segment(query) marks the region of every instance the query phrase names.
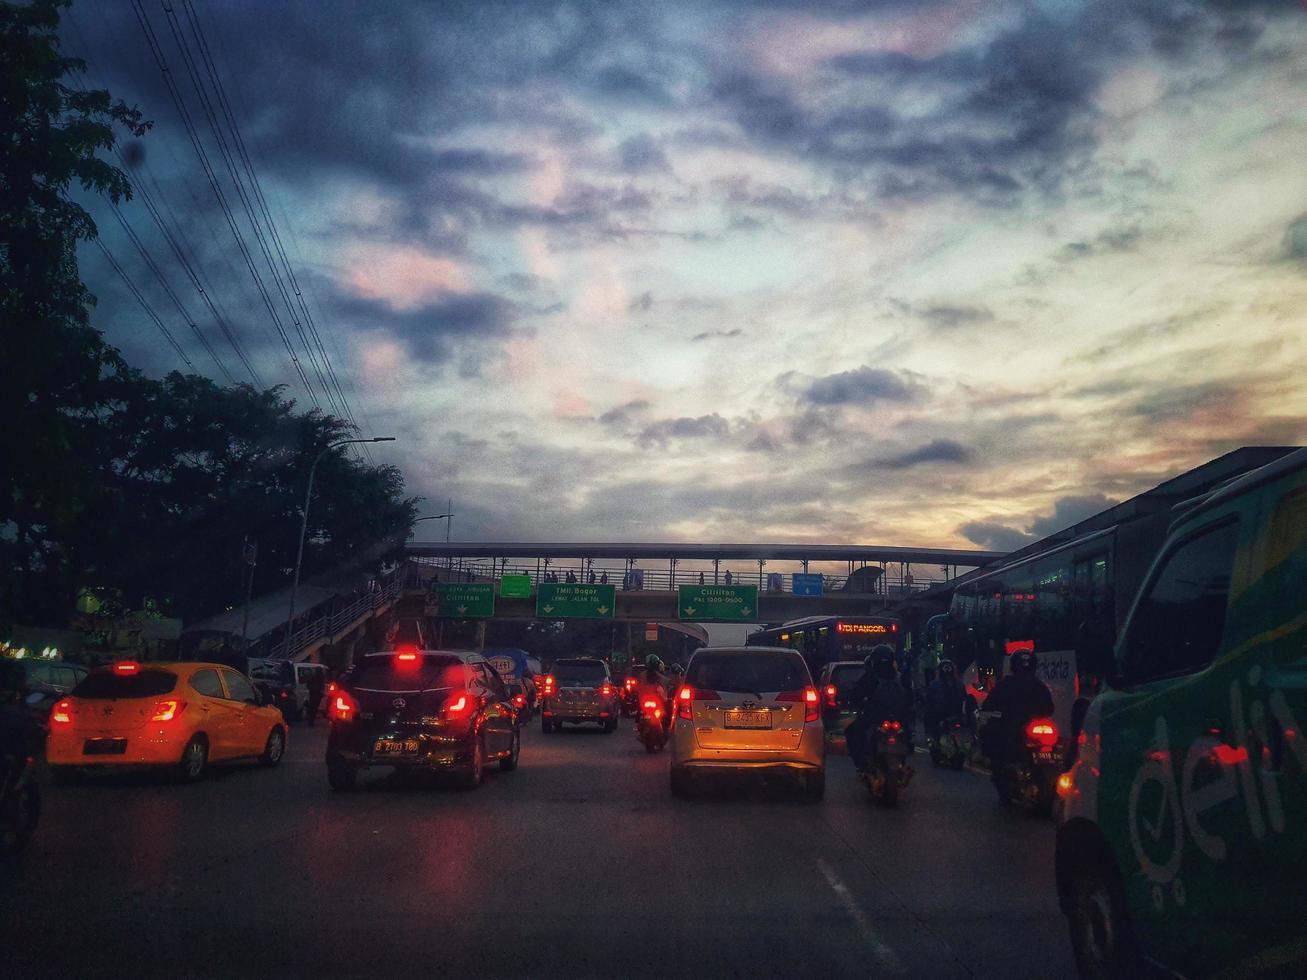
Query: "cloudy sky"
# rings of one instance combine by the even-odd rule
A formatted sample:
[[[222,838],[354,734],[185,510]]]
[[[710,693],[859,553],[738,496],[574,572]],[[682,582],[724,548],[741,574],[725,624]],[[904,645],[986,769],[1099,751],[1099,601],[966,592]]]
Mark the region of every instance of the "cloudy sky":
[[[487,3],[202,2],[141,5],[270,300],[264,302],[130,3],[80,0],[64,25],[64,48],[89,60],[88,81],[140,105],[155,128],[124,155],[216,305],[210,311],[139,198],[122,211],[221,365],[211,356],[109,210],[91,201],[106,244],[200,372],[285,384],[303,406],[343,392],[364,431],[399,437],[375,458],[397,463],[434,514],[453,497],[456,539],[802,541],[1007,548],[1235,447],[1307,440],[1307,11],[1300,2],[890,0],[868,3]],[[270,273],[188,72],[190,58],[222,123],[195,27],[197,23],[322,344]],[[138,365],[155,374],[185,366],[97,249],[85,250],[82,271],[100,301],[93,320]],[[316,377],[325,350],[341,388]]]

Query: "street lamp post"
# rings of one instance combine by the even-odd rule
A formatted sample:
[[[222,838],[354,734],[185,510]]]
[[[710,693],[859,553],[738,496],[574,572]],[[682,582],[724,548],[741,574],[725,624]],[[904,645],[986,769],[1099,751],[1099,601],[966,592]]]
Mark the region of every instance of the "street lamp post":
[[[287,660],[292,656],[291,643],[293,635],[293,624],[295,612],[296,596],[301,573],[302,557],[315,475],[317,464],[332,450],[351,444],[372,443],[395,441],[395,437],[373,437],[375,438],[341,440],[327,446],[315,458],[311,466],[298,541],[297,556],[289,605],[285,643]]]

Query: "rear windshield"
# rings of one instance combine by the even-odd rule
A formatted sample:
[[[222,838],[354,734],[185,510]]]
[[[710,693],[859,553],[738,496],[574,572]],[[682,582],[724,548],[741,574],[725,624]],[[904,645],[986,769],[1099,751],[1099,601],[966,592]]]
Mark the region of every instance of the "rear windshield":
[[[804,689],[809,683],[805,665],[797,654],[789,655],[777,653],[699,653],[693,658],[687,673],[687,683],[693,687],[736,693],[757,693],[790,691]]]
[[[250,675],[253,679],[281,682],[289,682],[291,678],[291,666],[289,662],[270,662],[251,659],[250,664]]]
[[[855,685],[865,672],[865,668],[860,665],[851,665],[833,668],[830,677],[830,683],[836,686],[838,696],[844,696],[850,693]]]
[[[92,672],[71,691],[72,696],[87,699],[126,699],[155,697],[172,692],[177,684],[177,677],[173,672],[156,669],[143,669],[135,673],[121,674],[111,670]]]
[[[411,691],[450,687],[461,687],[464,681],[463,662],[457,657],[420,655],[416,661],[399,660],[396,655],[370,655],[354,668],[351,680],[359,688],[388,691]]]
[[[559,686],[596,686],[602,683],[608,676],[604,663],[589,661],[560,661],[555,664],[554,675]]]

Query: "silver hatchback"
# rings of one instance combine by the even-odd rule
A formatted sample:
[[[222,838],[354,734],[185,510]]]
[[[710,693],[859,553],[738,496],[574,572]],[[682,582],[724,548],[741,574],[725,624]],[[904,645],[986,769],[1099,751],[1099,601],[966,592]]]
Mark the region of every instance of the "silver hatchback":
[[[693,773],[728,770],[783,773],[798,781],[808,799],[819,800],[824,796],[824,743],[820,698],[803,659],[794,651],[782,647],[701,648],[690,660],[683,683],[676,693],[671,745],[671,788],[674,795],[683,795]]]

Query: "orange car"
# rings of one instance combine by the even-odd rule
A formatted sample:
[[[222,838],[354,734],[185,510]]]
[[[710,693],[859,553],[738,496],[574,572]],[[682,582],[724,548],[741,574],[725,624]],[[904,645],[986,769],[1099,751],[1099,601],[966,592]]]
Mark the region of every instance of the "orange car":
[[[66,781],[88,766],[160,766],[174,768],[181,780],[196,781],[210,762],[257,757],[265,766],[277,765],[285,751],[287,730],[279,709],[260,705],[260,698],[248,678],[229,667],[203,663],[140,663],[125,661],[92,672],[50,711],[46,758],[56,780]]]

